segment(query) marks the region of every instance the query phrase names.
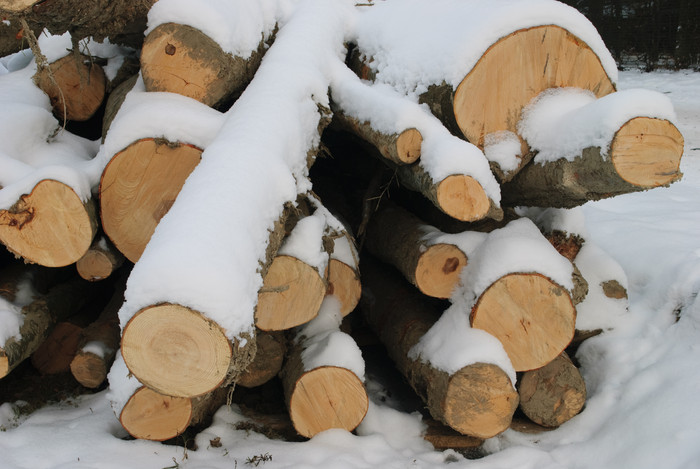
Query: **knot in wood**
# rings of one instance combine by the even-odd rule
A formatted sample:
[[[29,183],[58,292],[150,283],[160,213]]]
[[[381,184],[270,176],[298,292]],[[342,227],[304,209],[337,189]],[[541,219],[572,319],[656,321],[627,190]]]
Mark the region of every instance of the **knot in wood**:
[[[176,47],[172,44],[168,43],[165,47],[165,52],[166,54],[171,56],[175,54],[176,52]]]

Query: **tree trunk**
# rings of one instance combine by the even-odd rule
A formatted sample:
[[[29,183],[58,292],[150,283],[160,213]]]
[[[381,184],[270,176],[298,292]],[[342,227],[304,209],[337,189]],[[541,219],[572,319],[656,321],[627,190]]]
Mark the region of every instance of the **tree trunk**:
[[[562,159],[542,164],[533,162],[526,167],[511,181],[502,186],[502,204],[512,206],[524,205],[529,206],[572,208],[590,201],[653,188],[670,184],[681,177],[679,168],[683,147],[683,137],[674,125],[666,120],[638,117],[630,120],[619,129],[611,142],[608,157],[601,156],[601,149],[597,147],[586,148],[580,156],[571,161]]]
[[[96,233],[98,224],[92,199],[84,203],[71,188],[64,184],[53,180],[42,180],[34,188],[30,194],[21,196],[20,200],[8,210],[0,210],[0,240],[12,252],[28,261],[49,267],[60,267],[74,263],[83,256],[90,246]]]
[[[441,233],[438,230],[422,222],[419,218],[389,201],[384,201],[369,221],[365,245],[369,252],[379,259],[396,267],[406,279],[426,295],[438,298],[448,298],[459,281],[461,270],[467,263],[467,256],[454,244],[436,243],[432,240]]]
[[[124,261],[124,257],[111,243],[102,236],[95,240],[86,253],[76,262],[76,268],[80,276],[89,281],[97,281],[105,279],[109,276],[122,265]]]
[[[518,396],[507,374],[496,365],[481,363],[471,364],[452,374],[435,368],[429,363],[409,359],[409,351],[431,327],[441,314],[440,304],[420,294],[388,269],[382,268],[378,262],[364,257],[361,264],[365,291],[361,303],[362,310],[368,323],[379,337],[399,370],[408,380],[412,387],[425,403],[433,417],[461,433],[481,438],[490,438],[502,432],[508,428],[518,403]]]
[[[257,331],[256,336],[257,351],[254,359],[246,369],[236,379],[236,384],[248,388],[256,387],[264,384],[279,374],[282,367],[287,348],[285,339],[283,334],[279,332],[271,332]]]
[[[150,138],[136,141],[120,152],[113,156],[105,168],[100,183],[100,196],[102,227],[117,249],[133,262],[137,262],[160,220],[169,210],[186,179],[200,161],[202,150],[186,143],[172,142],[158,138]]]
[[[202,32],[190,26],[173,23],[167,23],[158,26],[150,32],[145,39],[141,54],[142,75],[147,91],[168,91],[188,96],[212,107],[219,107],[237,97],[251,80],[261,61],[267,46],[266,41],[262,40],[257,48],[247,60],[224,52],[218,44]]]
[[[523,373],[519,381],[518,388],[520,399],[520,407],[527,417],[534,422],[545,427],[556,427],[571,419],[581,411],[586,399],[586,389],[584,381],[579,371],[566,354],[562,353],[550,363],[541,368]]]

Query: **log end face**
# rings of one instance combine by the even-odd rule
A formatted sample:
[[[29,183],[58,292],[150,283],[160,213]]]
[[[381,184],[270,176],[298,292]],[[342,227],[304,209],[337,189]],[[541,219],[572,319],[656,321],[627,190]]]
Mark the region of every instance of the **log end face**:
[[[464,175],[450,175],[439,183],[437,189],[437,202],[442,211],[454,218],[463,221],[470,222],[480,220],[484,218],[489,214],[491,207],[491,202],[480,183],[470,176]]]
[[[423,139],[421,134],[415,127],[404,131],[397,137],[396,146],[397,154],[401,163],[406,164],[414,163],[420,157],[421,151],[421,147]]]
[[[74,263],[86,253],[97,230],[97,223],[90,204],[85,204],[69,186],[54,180],[42,180],[34,188],[30,194],[23,196],[10,210],[0,210],[0,240],[9,250],[30,262],[49,267],[63,267]]]
[[[98,387],[105,381],[108,371],[104,360],[93,353],[85,352],[87,353],[79,352],[73,359],[70,364],[70,369],[73,376],[82,386],[93,389]]]
[[[143,384],[163,394],[178,397],[195,397],[206,393],[218,387],[226,378],[232,358],[232,347],[223,330],[215,323],[197,312],[179,305],[171,304],[163,304],[145,308],[137,313],[125,326],[122,336],[121,348],[123,357],[128,368]]]
[[[76,262],[76,268],[80,276],[84,279],[90,281],[98,281],[109,277],[112,273],[115,267],[113,263],[104,252],[90,250]]]
[[[0,350],[0,379],[5,377],[6,376],[10,373],[11,369],[8,357],[6,356],[2,350]]]
[[[650,188],[667,185],[681,178],[680,163],[684,147],[684,140],[679,130],[670,122],[665,120],[643,117],[637,117],[624,124],[617,132],[611,145],[611,159],[615,169],[622,179],[631,184],[643,188]]]
[[[361,423],[368,410],[369,399],[363,383],[352,371],[344,368],[329,366],[324,366],[304,373],[296,382],[292,395],[289,401],[289,413],[295,428],[300,435],[310,438],[320,432],[333,428],[338,428],[352,431]]]
[[[465,367],[450,377],[444,401],[444,417],[449,426],[464,434],[486,439],[495,436],[508,428],[519,402],[518,394],[506,373],[496,365],[481,363],[477,363]]]
[[[328,284],[326,294],[335,296],[339,300],[341,305],[340,310],[344,317],[354,310],[359,302],[361,295],[361,284],[360,279],[355,269],[344,263],[336,259],[329,260],[328,279]]]
[[[174,397],[164,395],[145,387],[141,387],[131,397],[120,413],[120,421],[125,430],[135,438],[157,441],[164,441],[182,434],[189,425],[192,414],[192,403],[190,398]]]
[[[458,284],[461,272],[467,263],[467,257],[460,249],[453,245],[449,244],[436,244],[429,247],[420,257],[417,264],[415,277],[417,286],[424,294],[437,298],[449,298],[456,285]]]
[[[542,367],[558,356],[572,340],[575,330],[576,311],[568,291],[543,275],[528,273],[516,273],[503,276],[486,289],[473,308],[471,315],[472,327],[484,330],[500,340],[516,371],[526,371]]]

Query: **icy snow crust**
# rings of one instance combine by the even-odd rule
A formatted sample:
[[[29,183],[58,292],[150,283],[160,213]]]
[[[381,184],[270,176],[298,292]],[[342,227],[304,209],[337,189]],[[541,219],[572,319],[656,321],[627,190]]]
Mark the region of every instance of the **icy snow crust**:
[[[456,88],[488,48],[500,39],[520,29],[554,24],[566,29],[587,44],[600,59],[604,69],[613,82],[617,82],[617,70],[615,62],[593,25],[574,8],[552,0],[472,0],[468,1],[452,0],[385,0],[364,9],[359,21],[355,39],[362,53],[375,59],[369,65],[377,74],[377,81],[390,84],[404,94],[418,95],[426,91],[429,86],[444,82]]]

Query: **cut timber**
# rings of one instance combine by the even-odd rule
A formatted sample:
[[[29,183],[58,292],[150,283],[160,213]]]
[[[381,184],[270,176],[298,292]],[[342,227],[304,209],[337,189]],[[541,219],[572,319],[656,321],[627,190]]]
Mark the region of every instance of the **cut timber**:
[[[179,436],[190,426],[202,423],[211,416],[215,409],[224,404],[226,397],[226,388],[221,388],[204,396],[194,398],[174,397],[161,394],[146,387],[141,387],[131,396],[120,413],[119,419],[124,429],[128,431],[130,435],[136,438],[157,441],[164,441]]]
[[[178,397],[194,397],[208,393],[224,384],[229,374],[229,367],[237,364],[239,356],[243,357],[248,347],[254,347],[254,339],[249,339],[244,347],[233,347],[221,327],[201,314],[188,308],[174,304],[162,304],[145,308],[136,313],[125,326],[122,333],[121,350],[127,367],[141,383],[163,394]],[[243,370],[249,364],[244,358]]]
[[[574,336],[576,312],[568,291],[543,275],[534,273],[513,273],[502,277],[490,285],[479,297],[470,314],[470,320],[472,327],[484,330],[500,340],[516,371],[525,371],[542,367],[562,352],[571,341]]]
[[[308,264],[294,257],[286,255],[277,255],[274,259],[263,280],[263,286],[258,294],[258,301],[255,314],[255,326],[264,331],[289,329],[305,323],[316,317],[326,292],[326,286],[323,279],[316,269]]]
[[[438,87],[423,94],[421,100],[428,103],[434,113],[454,131],[458,131],[471,143],[483,148],[485,136],[494,132],[507,130],[518,134],[517,127],[523,108],[535,97],[546,89],[560,87],[573,87],[589,90],[599,97],[615,91],[614,85],[604,69],[597,55],[580,39],[559,26],[545,25],[516,31],[493,44],[454,90],[450,87],[446,92]]]
[[[18,13],[28,9],[32,6],[38,2],[35,0],[0,0],[0,9],[5,10],[11,12]]]
[[[202,150],[189,144],[169,142],[163,139],[150,138],[136,141],[120,152],[113,156],[103,172],[100,184],[100,197],[102,225],[105,233],[119,250],[132,262],[137,262],[160,220],[169,210],[186,179],[200,161]]]
[[[173,23],[167,23],[156,27],[146,36],[141,53],[141,71],[147,91],[168,91],[188,96],[212,107],[219,105],[240,93],[251,80],[261,61],[265,48],[265,42],[261,41],[258,47],[248,59],[234,56],[223,51],[218,44],[202,32],[190,26]]]
[[[76,263],[76,268],[80,276],[89,281],[97,281],[105,279],[123,264],[124,260],[124,256],[110,243],[102,236],[92,244],[88,250]]]
[[[665,120],[642,117],[637,117],[626,122],[616,133],[610,145],[608,157],[604,157],[598,147],[587,148],[572,161],[562,159],[542,164],[533,162],[527,166],[510,182],[502,186],[503,204],[570,208],[590,201],[648,189],[670,184],[681,177],[679,167],[684,145],[683,137],[674,125]]]
[[[358,270],[338,259],[331,258],[329,261],[328,274],[328,284],[326,294],[336,296],[341,304],[341,314],[344,316],[353,311],[359,302],[361,294],[361,284]]]
[[[556,427],[571,419],[581,411],[586,399],[586,390],[585,383],[579,371],[566,354],[562,353],[550,363],[539,369],[525,372],[519,381],[518,390],[520,397],[520,407],[527,417],[537,424],[548,427]]]
[[[459,281],[461,270],[467,263],[467,256],[455,245],[442,243],[434,243],[430,240],[441,233],[438,230],[424,223],[413,214],[388,201],[384,201],[370,219],[366,233],[365,246],[377,258],[396,267],[410,283],[414,285],[424,294],[438,298],[448,298]]]
[[[48,68],[41,68],[34,77],[35,83],[49,96],[54,113],[60,120],[85,121],[92,117],[102,104],[106,93],[106,79],[102,67],[92,62],[90,58],[80,55],[80,61],[75,55],[71,54],[51,63]]]
[[[89,200],[84,203],[69,186],[54,180],[42,180],[34,188],[30,194],[21,196],[20,200],[8,210],[0,210],[0,240],[10,251],[22,257],[27,261],[49,267],[61,267],[74,263],[83,256],[90,246],[97,230],[97,222],[93,201]]]
[[[518,396],[507,374],[499,367],[493,364],[477,363],[466,366],[452,374],[435,368],[428,363],[409,359],[409,351],[431,327],[441,314],[441,303],[422,295],[388,268],[382,267],[379,262],[364,256],[361,263],[364,290],[368,293],[362,296],[361,306],[366,319],[387,349],[389,355],[417,393],[424,401],[433,417],[463,434],[483,438],[490,438],[506,430],[518,405]]]
[[[257,351],[254,359],[246,369],[236,379],[236,384],[249,388],[260,386],[275,377],[281,371],[287,349],[285,338],[281,332],[271,332],[257,331],[256,338]]]
[[[65,321],[57,323],[46,339],[36,351],[32,354],[31,359],[32,366],[43,375],[68,372],[78,347],[83,328],[70,322]]]
[[[36,298],[29,304],[22,308],[23,323],[19,332],[19,337],[10,337],[0,349],[0,378],[4,377],[18,365],[38,349],[48,336],[57,323],[76,313],[90,298],[89,287],[90,283],[80,279],[63,283],[51,288],[47,294]]]
[[[502,217],[502,212],[487,195],[482,185],[470,175],[454,174],[436,182],[430,175],[419,163],[398,168],[398,173],[401,183],[410,189],[421,193],[427,198],[438,208],[446,214],[460,221],[474,222],[488,217],[498,219]]]
[[[404,165],[413,163],[420,157],[421,147],[423,139],[421,134],[416,128],[409,128],[397,133],[391,134],[387,134],[374,129],[369,122],[363,122],[351,117],[335,106],[332,106],[333,112],[333,123],[343,130],[347,130],[374,146],[381,156],[395,164],[400,165]]]

